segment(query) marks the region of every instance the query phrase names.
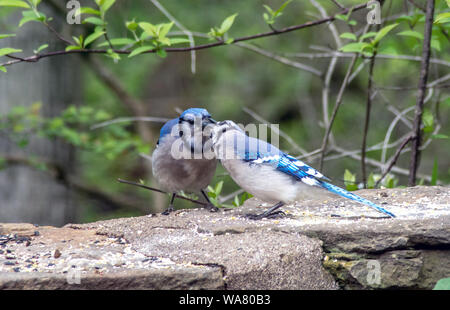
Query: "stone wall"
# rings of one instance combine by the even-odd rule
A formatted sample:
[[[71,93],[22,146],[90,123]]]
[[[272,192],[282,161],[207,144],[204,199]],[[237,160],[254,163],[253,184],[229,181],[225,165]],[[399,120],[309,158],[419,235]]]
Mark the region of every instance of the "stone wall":
[[[245,214],[262,212],[268,207],[255,199],[248,200],[243,207],[211,213],[202,209],[179,210],[168,216],[158,215],[117,219],[86,224],[70,224],[61,228],[49,227],[37,227],[31,224],[0,224],[0,289],[33,289],[46,288],[69,289],[400,289],[431,289],[440,278],[450,277],[450,189],[446,187],[419,187],[403,189],[363,190],[357,193],[382,205],[398,216],[394,219],[386,218],[369,208],[340,198],[327,201],[304,201],[296,205],[283,208],[287,216],[277,219],[251,220],[246,218]]]

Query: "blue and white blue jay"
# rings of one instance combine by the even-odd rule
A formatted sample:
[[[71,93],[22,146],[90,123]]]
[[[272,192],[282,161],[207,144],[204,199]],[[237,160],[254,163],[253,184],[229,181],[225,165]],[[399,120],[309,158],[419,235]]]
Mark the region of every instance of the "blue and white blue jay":
[[[204,137],[203,134],[205,127],[216,123],[206,109],[196,108],[190,108],[182,113],[179,117],[171,120],[164,124],[160,131],[160,136],[155,150],[152,155],[152,171],[154,176],[163,189],[172,193],[169,208],[162,214],[168,214],[173,211],[173,203],[177,192],[183,191],[188,192],[201,192],[208,203],[207,208],[211,211],[217,211],[217,208],[213,206],[204,190],[208,185],[213,177],[215,172],[217,162],[214,156],[204,156],[203,151],[204,143],[209,140],[209,136]]]
[[[248,136],[233,121],[224,121],[216,124],[211,135],[212,145],[217,159],[220,159],[222,164],[236,183],[247,192],[264,201],[276,203],[273,207],[263,213],[250,218],[259,219],[272,216],[281,212],[275,211],[285,204],[308,198],[316,197],[330,192],[366,205],[390,217],[396,217],[392,213],[370,201],[329,183],[324,181],[325,177],[318,171],[299,160],[281,151],[274,146],[261,140]]]

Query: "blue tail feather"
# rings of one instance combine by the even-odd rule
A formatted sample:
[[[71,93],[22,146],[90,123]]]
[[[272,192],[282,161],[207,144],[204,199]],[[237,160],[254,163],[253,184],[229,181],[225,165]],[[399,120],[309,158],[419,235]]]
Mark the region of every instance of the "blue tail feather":
[[[388,211],[374,203],[366,199],[356,195],[346,190],[339,187],[323,181],[320,181],[321,186],[329,191],[345,198],[347,198],[358,202],[364,204],[377,210],[378,211],[387,215],[394,218],[395,216],[394,214]]]

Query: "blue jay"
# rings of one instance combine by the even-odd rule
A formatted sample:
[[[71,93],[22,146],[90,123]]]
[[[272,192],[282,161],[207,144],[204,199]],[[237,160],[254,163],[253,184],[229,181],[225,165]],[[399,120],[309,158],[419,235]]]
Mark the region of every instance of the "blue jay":
[[[171,120],[164,124],[160,131],[160,135],[155,149],[152,155],[152,171],[154,176],[163,189],[172,193],[169,207],[163,214],[168,214],[173,211],[173,203],[177,192],[181,191],[192,192],[201,192],[208,203],[206,207],[211,211],[216,211],[219,209],[212,205],[207,195],[203,189],[207,187],[214,175],[216,167],[216,160],[211,150],[212,156],[205,156],[203,149],[205,142],[209,141],[208,136],[204,137],[203,133],[206,127],[216,123],[206,109],[196,108],[190,108],[182,113],[179,117]]]
[[[258,215],[249,217],[259,219],[266,217],[272,217],[280,212],[276,210],[285,204],[311,197],[327,194],[327,191],[369,206],[391,217],[396,217],[392,213],[370,201],[329,183],[323,180],[329,180],[318,171],[299,160],[281,151],[274,146],[261,140],[247,136],[233,121],[224,121],[216,124],[211,133],[212,146],[216,155],[235,182],[243,189],[261,200],[276,204],[268,210]]]

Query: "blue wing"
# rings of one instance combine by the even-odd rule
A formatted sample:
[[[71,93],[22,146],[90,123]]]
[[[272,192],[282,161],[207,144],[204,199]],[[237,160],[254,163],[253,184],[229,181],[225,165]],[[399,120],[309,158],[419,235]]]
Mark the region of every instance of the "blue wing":
[[[245,157],[244,160],[253,164],[272,164],[277,170],[287,174],[310,186],[317,186],[329,191],[342,197],[350,199],[366,205],[374,209],[391,217],[395,217],[394,214],[368,200],[339,187],[326,182],[320,179],[327,179],[320,172],[297,159],[276,149],[278,152],[261,153],[258,148],[255,152],[245,152],[248,154],[256,155],[256,158]]]

